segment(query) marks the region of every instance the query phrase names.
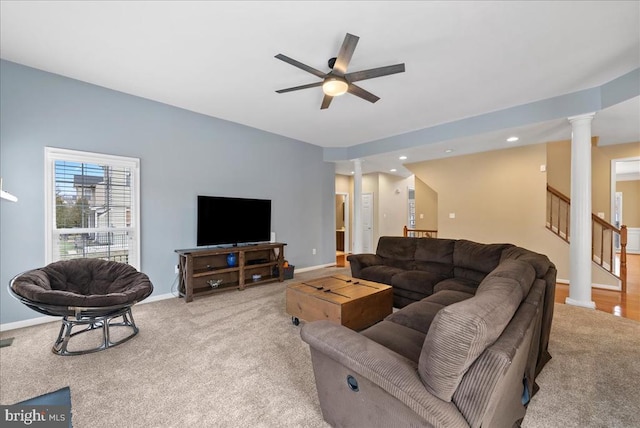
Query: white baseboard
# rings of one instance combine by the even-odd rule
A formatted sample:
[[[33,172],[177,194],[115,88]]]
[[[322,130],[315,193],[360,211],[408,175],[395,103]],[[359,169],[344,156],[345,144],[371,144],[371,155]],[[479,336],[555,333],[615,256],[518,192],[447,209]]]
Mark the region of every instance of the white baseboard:
[[[0,332],[8,331],[17,329],[27,327],[43,324],[55,321],[59,321],[62,317],[44,316],[39,317],[10,323],[0,324]]]
[[[621,291],[621,286],[617,286],[606,284],[604,284],[592,283],[592,288],[604,289],[609,290],[617,291]],[[570,285],[570,281],[566,279],[557,279],[556,282],[557,283],[565,284]]]
[[[162,300],[164,300],[172,298],[176,298],[180,297],[172,293],[165,293],[167,294],[163,294],[155,296],[153,295],[149,297],[143,301],[138,303],[139,304],[144,304]]]
[[[0,325],[0,332],[8,331],[42,324],[60,320],[62,317],[42,316],[25,320],[1,324]],[[138,304],[144,304],[174,298],[178,298],[178,296],[171,293],[165,293],[167,294],[153,295]],[[335,265],[335,262],[326,264],[297,269],[296,271],[299,273],[330,267]]]
[[[309,271],[311,271],[323,268],[335,266],[335,261],[334,263],[330,263],[321,265],[314,266],[298,269],[295,270],[294,273],[297,272],[301,273]]]
[[[56,321],[60,321],[62,317],[46,316],[42,316],[38,317],[25,320],[8,323],[0,324],[0,332],[2,332],[38,325]],[[138,304],[144,304],[153,302],[178,297],[171,293],[168,293],[155,296],[151,296]]]
[[[595,302],[591,301],[581,301],[573,299],[567,297],[565,301],[566,304],[575,306],[584,307],[586,308],[595,310],[596,308]]]

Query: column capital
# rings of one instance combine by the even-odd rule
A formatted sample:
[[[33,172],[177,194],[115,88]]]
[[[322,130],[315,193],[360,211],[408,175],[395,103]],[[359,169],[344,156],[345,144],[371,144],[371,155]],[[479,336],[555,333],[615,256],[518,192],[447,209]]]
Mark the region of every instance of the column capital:
[[[572,123],[576,121],[580,121],[585,120],[591,121],[594,117],[595,116],[595,112],[591,112],[593,113],[588,113],[586,114],[568,117],[568,121]]]

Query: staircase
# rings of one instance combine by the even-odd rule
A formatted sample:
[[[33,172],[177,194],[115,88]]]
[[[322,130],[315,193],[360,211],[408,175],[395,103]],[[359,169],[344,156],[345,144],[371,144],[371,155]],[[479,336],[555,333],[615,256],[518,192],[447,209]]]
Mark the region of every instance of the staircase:
[[[621,281],[621,292],[626,294],[627,272],[627,256],[626,252],[627,240],[627,227],[623,224],[619,229],[592,213],[592,260]],[[570,219],[570,198],[547,184],[547,203],[546,226],[549,230],[565,241],[569,243]]]

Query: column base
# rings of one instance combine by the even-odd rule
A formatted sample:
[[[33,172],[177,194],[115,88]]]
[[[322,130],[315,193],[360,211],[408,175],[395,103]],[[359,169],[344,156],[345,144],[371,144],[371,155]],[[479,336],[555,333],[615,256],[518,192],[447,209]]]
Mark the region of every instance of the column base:
[[[596,309],[596,307],[595,302],[591,301],[583,301],[572,299],[568,296],[565,300],[565,304],[576,306],[583,307],[591,309]]]

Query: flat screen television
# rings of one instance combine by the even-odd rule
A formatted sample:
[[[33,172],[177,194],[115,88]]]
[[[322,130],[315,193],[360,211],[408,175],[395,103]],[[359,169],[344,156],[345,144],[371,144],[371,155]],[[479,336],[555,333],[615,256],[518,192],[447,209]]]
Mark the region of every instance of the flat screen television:
[[[242,198],[208,196],[198,195],[197,200],[197,246],[232,245],[265,242],[270,241],[271,231],[271,200]]]

